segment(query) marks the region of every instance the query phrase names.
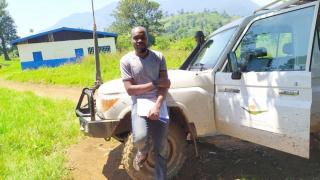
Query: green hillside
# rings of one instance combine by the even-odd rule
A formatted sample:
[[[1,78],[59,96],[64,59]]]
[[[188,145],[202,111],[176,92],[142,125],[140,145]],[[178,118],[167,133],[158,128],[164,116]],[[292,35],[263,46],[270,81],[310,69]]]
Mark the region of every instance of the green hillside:
[[[168,16],[163,19],[165,32],[164,34],[165,36],[169,36],[169,38],[179,39],[187,37],[193,37],[195,32],[199,30],[201,30],[206,34],[204,35],[208,35],[218,28],[229,22],[230,22],[235,19],[239,18],[240,17],[232,16],[227,15],[229,14],[223,13],[221,14],[215,11],[205,11],[200,13],[188,12],[184,12],[182,11],[178,13],[180,14]]]
[[[200,13],[190,12],[185,12],[181,11],[177,14],[167,15],[161,20],[164,26],[164,32],[156,37],[152,37],[151,41],[153,45],[151,48],[161,50],[187,50],[189,53],[195,46],[194,36],[195,32],[200,30],[203,31],[206,36],[210,35],[214,31],[220,27],[240,17],[237,16],[230,16],[225,13],[219,13],[215,11],[207,11],[209,10]],[[131,37],[130,32],[126,34],[120,34],[117,40],[117,49],[121,51],[126,51],[131,48],[132,49],[131,41]]]

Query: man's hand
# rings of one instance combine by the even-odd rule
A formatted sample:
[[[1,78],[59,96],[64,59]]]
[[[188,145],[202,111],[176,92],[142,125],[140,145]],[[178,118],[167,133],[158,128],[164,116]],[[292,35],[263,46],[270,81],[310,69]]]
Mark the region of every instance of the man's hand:
[[[170,87],[171,83],[169,79],[168,78],[167,71],[160,71],[159,76],[159,80],[157,81],[152,82],[153,86],[157,88],[158,90],[158,96],[155,104],[151,109],[149,112],[148,117],[149,119],[154,120],[159,120],[160,116],[160,107],[164,100],[168,90]]]
[[[152,82],[151,82],[144,84],[135,85],[133,81],[133,79],[129,80],[122,81],[124,82],[124,84],[125,88],[127,92],[130,96],[135,95],[140,95],[150,91],[156,88],[153,84]]]
[[[161,79],[155,82],[156,86],[162,88],[170,88],[171,84],[171,81],[170,80],[166,78],[167,79]]]
[[[160,108],[156,103],[150,110],[148,116],[149,119],[154,120],[159,120],[160,116]]]

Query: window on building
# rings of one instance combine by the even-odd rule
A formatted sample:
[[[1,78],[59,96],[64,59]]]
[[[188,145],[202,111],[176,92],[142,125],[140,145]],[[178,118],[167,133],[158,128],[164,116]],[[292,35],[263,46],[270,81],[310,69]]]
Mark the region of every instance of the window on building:
[[[99,46],[99,53],[109,53],[110,51],[110,46]]]
[[[111,51],[111,50],[110,46],[100,46],[98,47],[99,53],[110,53]],[[94,47],[88,47],[88,54],[94,54]]]
[[[94,54],[94,47],[88,47],[88,54]]]

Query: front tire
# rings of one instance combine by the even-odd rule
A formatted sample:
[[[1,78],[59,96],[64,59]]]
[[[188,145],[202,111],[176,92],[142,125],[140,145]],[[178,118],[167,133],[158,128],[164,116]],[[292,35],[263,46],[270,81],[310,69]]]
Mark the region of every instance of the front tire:
[[[186,149],[187,144],[186,139],[186,134],[181,127],[174,123],[170,123],[169,128],[167,146],[168,146],[167,151],[167,175],[168,179],[170,179],[177,175],[177,174],[181,168],[185,161],[187,156]],[[154,155],[152,150],[150,150],[148,158],[144,164],[140,171],[136,171],[133,167],[133,161],[137,151],[137,148],[134,147],[132,141],[132,135],[130,135],[125,143],[125,147],[123,153],[123,163],[124,167],[128,174],[132,179],[141,180],[150,180],[154,179],[154,170],[155,164],[154,159]]]
[[[320,132],[315,132],[317,133],[311,133],[310,137],[310,141],[311,149],[320,150]]]

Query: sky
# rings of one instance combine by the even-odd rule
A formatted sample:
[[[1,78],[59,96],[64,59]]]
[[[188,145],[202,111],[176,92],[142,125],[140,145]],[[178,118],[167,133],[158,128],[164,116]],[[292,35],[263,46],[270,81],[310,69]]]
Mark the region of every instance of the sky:
[[[91,0],[6,0],[8,4],[7,9],[14,20],[16,24],[19,37],[24,37],[32,34],[29,29],[33,29],[35,33],[45,29],[53,25],[61,19],[75,13],[79,13],[91,11]],[[94,0],[95,9],[99,9],[106,5],[119,0]],[[252,0],[257,4],[262,6],[273,1],[274,0]]]

